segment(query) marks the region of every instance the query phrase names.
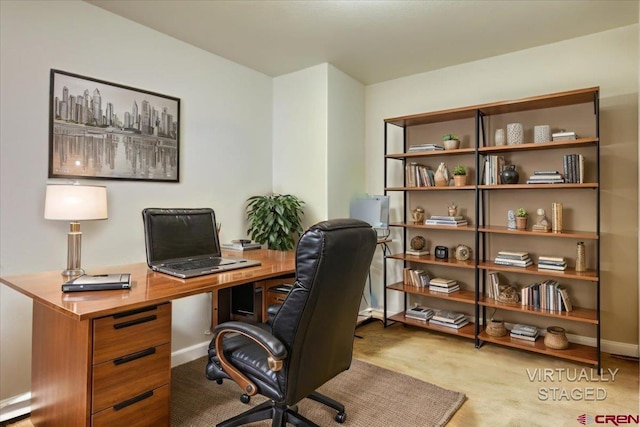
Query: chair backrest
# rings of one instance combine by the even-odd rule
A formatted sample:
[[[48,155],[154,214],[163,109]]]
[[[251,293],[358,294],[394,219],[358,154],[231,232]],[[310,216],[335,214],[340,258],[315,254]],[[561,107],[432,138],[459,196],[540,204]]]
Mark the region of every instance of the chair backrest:
[[[376,245],[376,234],[369,224],[355,219],[337,219],[319,223],[311,227],[301,236],[296,249],[296,280],[291,291],[272,322],[272,333],[286,345],[289,353],[287,365],[279,374],[286,385],[286,401],[295,403],[341,372],[349,368],[352,356],[354,333],[362,295]]]

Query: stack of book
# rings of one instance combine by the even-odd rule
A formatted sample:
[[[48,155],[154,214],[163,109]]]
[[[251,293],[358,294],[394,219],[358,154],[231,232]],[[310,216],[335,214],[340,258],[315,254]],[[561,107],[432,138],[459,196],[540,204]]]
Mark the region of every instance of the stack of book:
[[[418,287],[425,288],[429,286],[430,280],[428,273],[423,270],[416,269],[404,268],[403,273],[403,278],[406,285]]]
[[[446,293],[450,293],[454,292],[459,291],[460,288],[456,281],[454,280],[439,278],[434,278],[429,281],[429,290],[433,292]]]
[[[525,268],[529,266],[533,265],[528,252],[504,251],[499,251],[494,261],[495,264]]]
[[[467,319],[464,314],[456,312],[441,310],[436,310],[429,322],[431,325],[442,326],[454,329],[458,329],[470,323]]]
[[[425,322],[433,317],[434,313],[432,309],[425,307],[416,306],[407,310],[405,313],[405,317],[422,321],[426,321]]]
[[[552,133],[552,141],[569,140],[576,140],[577,138],[577,134],[573,131],[562,131],[560,132]]]
[[[221,246],[222,249],[238,251],[243,251],[261,249],[261,244],[253,242],[247,239],[238,239],[236,240],[232,240],[231,243],[223,243]]]
[[[539,334],[537,327],[533,326],[526,325],[520,324],[515,324],[511,330],[510,333],[511,338],[520,339],[530,341],[535,341]]]
[[[409,148],[408,152],[412,152],[433,151],[440,151],[444,150],[444,146],[436,144],[430,143],[424,143],[426,144],[413,145]]]
[[[462,216],[444,216],[432,215],[429,219],[425,220],[425,225],[432,225],[451,226],[455,227],[462,226],[466,226],[468,223],[466,219]]]
[[[538,256],[538,270],[546,270],[563,271],[567,269],[567,264],[564,258],[562,257]]]
[[[559,284],[559,283],[551,278],[540,283],[534,283],[521,289],[521,297],[522,305],[538,309],[553,311],[572,311],[573,309],[567,289]]]
[[[497,185],[502,183],[500,179],[500,174],[503,170],[505,165],[505,160],[503,156],[491,155],[485,156],[484,169],[482,174],[484,185]]]
[[[534,174],[530,176],[526,183],[529,184],[545,184],[564,183],[564,179],[562,175],[557,171],[534,171]]]
[[[563,156],[563,164],[564,170],[565,182],[570,183],[584,183],[584,156],[580,154],[568,154]]]

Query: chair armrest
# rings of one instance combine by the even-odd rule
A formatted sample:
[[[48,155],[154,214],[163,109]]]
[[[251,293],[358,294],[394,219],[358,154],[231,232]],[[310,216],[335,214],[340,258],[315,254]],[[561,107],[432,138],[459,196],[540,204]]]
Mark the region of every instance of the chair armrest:
[[[257,326],[241,322],[231,321],[216,326],[214,330],[216,354],[223,370],[249,395],[255,395],[257,391],[256,385],[226,360],[223,352],[222,343],[224,335],[231,333],[235,333],[243,335],[252,340],[264,348],[267,353],[267,359],[270,369],[276,372],[282,369],[283,364],[282,360],[286,358],[288,354],[287,350],[283,343],[271,334]]]

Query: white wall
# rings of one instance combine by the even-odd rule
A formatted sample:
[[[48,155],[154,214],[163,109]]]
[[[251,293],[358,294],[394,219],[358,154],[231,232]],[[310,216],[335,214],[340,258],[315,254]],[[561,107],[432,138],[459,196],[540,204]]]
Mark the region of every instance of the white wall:
[[[366,126],[367,192],[374,193],[382,191],[384,184],[382,155],[384,148],[383,119],[392,117],[490,102],[513,99],[600,85],[602,188],[601,192],[602,256],[602,339],[634,344],[637,352],[638,322],[638,212],[628,206],[636,206],[638,197],[638,123],[638,25],[626,27],[421,74],[366,87]],[[400,311],[401,293],[388,292],[393,302],[392,311]],[[377,277],[376,296],[378,301],[382,301],[381,277]],[[394,250],[399,250],[398,243],[394,243]]]
[[[141,211],[145,207],[213,207],[222,226],[221,240],[245,236],[244,201],[251,195],[268,193],[272,188],[272,79],[266,76],[79,1],[3,1],[0,16],[0,83],[0,274],[7,275],[49,270],[62,270],[66,264],[66,237],[68,223],[43,220],[44,190],[47,182],[48,136],[49,70],[54,68],[181,98],[181,135],[180,184],[138,182],[98,181],[108,187],[109,220],[83,223],[83,266],[89,270],[103,266],[145,261]],[[31,320],[31,300],[2,285],[0,291],[0,400],[30,390]],[[209,341],[203,333],[209,322],[208,294],[175,301],[173,313],[173,352],[180,352]]]
[[[274,78],[273,173],[274,192],[295,194],[306,202],[304,222],[305,227],[325,219],[349,216],[349,200],[364,190],[364,86],[333,66],[326,63]]]

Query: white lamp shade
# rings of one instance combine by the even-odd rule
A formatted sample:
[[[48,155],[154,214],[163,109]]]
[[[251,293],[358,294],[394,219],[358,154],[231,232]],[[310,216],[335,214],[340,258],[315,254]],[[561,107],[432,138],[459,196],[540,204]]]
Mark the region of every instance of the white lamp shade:
[[[68,185],[47,185],[46,190],[45,208],[44,215],[45,219],[74,221],[108,219],[107,206],[106,187],[102,186],[78,185]]]

